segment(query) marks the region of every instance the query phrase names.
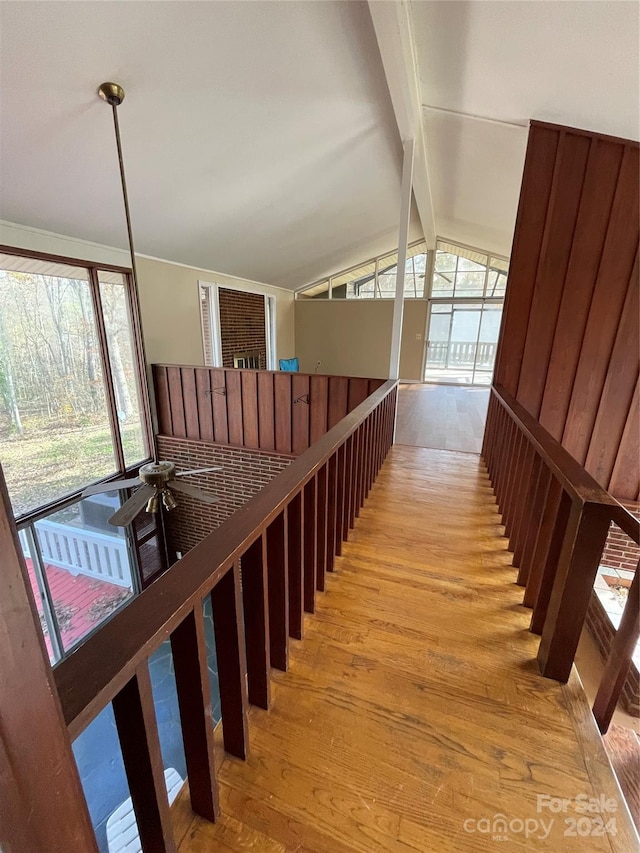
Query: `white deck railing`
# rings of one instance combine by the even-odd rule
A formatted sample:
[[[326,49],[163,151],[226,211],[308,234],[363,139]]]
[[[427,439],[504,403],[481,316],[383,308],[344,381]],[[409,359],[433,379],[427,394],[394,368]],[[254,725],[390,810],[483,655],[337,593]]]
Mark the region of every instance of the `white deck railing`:
[[[120,537],[89,531],[47,520],[40,520],[34,525],[37,535],[43,562],[66,570],[75,575],[81,574],[127,588],[133,588],[126,540]],[[25,556],[30,557],[27,537],[22,530],[20,538]]]

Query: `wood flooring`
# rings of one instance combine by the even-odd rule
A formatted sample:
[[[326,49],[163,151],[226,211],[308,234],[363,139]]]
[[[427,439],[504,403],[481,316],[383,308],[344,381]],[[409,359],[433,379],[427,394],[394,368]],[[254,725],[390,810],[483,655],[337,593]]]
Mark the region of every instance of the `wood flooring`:
[[[316,613],[306,617],[304,641],[293,642],[289,672],[272,672],[273,697],[271,710],[250,709],[250,755],[246,762],[226,757],[219,770],[223,817],[214,825],[192,815],[182,794],[175,813],[181,853],[252,850],[268,853],[284,851],[438,853],[477,851],[630,851],[638,849],[577,676],[565,687],[539,676],[535,659],[537,639],[527,631],[530,613],[523,607],[486,473],[479,459],[470,454],[394,446],[323,593],[317,596]],[[614,797],[617,835],[570,836],[576,795]],[[537,810],[538,794],[570,800],[566,814]],[[506,835],[496,823],[498,839],[489,831],[497,814],[507,817]],[[546,839],[539,819],[552,823]]]
[[[479,454],[481,450],[489,396],[489,388],[464,387],[430,384],[403,384],[399,386],[396,434],[396,444],[475,453]]]

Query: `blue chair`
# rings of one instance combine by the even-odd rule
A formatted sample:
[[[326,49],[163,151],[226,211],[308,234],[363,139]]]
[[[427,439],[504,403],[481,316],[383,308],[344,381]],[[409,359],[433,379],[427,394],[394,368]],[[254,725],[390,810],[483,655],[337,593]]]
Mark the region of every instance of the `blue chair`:
[[[299,372],[299,359],[296,357],[292,358],[286,359],[279,359],[279,367],[281,371],[295,372]]]

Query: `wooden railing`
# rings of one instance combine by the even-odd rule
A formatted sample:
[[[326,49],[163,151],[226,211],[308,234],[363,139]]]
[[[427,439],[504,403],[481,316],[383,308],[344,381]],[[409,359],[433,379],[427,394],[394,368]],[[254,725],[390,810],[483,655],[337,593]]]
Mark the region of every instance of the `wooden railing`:
[[[612,520],[636,542],[640,542],[640,523],[595,481],[565,449],[503,388],[499,386],[491,390],[482,455],[486,463],[518,574],[517,582],[525,587],[524,604],[532,608],[531,632],[541,635],[537,661],[543,675],[564,682],[568,680],[586,615],[602,553]],[[630,665],[634,633],[637,640],[638,597],[631,593],[594,709],[601,730],[606,731]]]
[[[301,454],[385,382],[381,379],[251,370],[229,369],[155,364],[153,370],[159,433],[166,435],[284,453]]]
[[[269,708],[269,668],[288,669],[289,637],[302,638],[304,611],[313,612],[316,590],[324,589],[326,571],[331,571],[393,440],[397,382],[388,381],[296,460],[219,529],[206,538],[54,669],[56,685],[70,737],[75,738],[109,701],[112,705],[143,850],[176,851],[171,828],[148,665],[149,657],[168,636],[171,642],[192,809],[213,822],[219,813],[206,650],[202,610],[205,597],[212,597],[224,744],[227,753],[245,759],[248,747],[247,704]]]

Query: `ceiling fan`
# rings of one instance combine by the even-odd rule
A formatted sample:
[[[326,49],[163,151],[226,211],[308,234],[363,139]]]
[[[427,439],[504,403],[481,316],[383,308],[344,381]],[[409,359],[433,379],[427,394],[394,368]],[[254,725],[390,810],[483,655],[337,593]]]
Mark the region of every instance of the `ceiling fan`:
[[[83,498],[96,494],[139,486],[130,498],[108,520],[111,525],[123,527],[129,525],[143,508],[150,513],[157,513],[161,506],[169,512],[178,505],[173,491],[183,493],[208,504],[216,504],[220,498],[197,487],[178,479],[189,475],[221,471],[222,467],[201,468],[178,472],[174,463],[169,461],[158,461],[142,465],[136,477],[93,485],[86,488],[81,494]]]

